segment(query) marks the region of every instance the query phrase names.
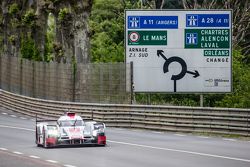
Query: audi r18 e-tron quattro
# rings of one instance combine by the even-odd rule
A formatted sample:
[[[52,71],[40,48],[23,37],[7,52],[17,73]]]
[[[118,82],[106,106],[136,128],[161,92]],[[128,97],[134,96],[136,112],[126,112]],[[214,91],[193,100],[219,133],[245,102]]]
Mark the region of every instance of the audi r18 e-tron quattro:
[[[52,147],[66,145],[85,145],[87,144],[104,146],[106,145],[105,124],[99,122],[87,120],[83,120],[80,116],[75,113],[71,112],[67,112],[66,114],[62,116],[57,120],[37,120],[36,118],[36,142],[37,146],[42,146],[46,148],[48,147]]]

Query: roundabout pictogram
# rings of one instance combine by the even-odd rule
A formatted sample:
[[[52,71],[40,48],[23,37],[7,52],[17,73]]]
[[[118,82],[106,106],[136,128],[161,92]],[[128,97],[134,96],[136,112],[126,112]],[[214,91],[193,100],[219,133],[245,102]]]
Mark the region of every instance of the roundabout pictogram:
[[[171,80],[175,81],[174,82],[174,92],[178,91],[177,90],[177,85],[176,87],[177,80],[179,80],[183,78],[186,74],[187,73],[193,75],[193,78],[196,78],[200,76],[199,72],[196,69],[193,73],[193,71],[188,71],[187,69],[187,65],[186,63],[182,58],[175,56],[168,58],[163,54],[165,52],[162,50],[157,50],[157,56],[159,57],[161,56],[165,61],[164,65],[163,66],[163,72],[165,73],[169,72],[169,66],[171,63],[176,62],[180,64],[182,68],[179,74],[172,75]]]

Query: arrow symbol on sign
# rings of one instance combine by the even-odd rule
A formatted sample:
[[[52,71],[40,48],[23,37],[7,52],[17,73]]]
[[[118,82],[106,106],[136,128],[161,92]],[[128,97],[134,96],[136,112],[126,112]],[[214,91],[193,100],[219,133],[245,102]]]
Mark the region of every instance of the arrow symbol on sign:
[[[193,75],[193,78],[196,78],[201,75],[199,73],[196,69],[194,72],[190,71],[185,72]]]
[[[162,56],[166,61],[168,60],[163,53],[165,52],[162,50],[157,50],[157,55],[158,57]]]

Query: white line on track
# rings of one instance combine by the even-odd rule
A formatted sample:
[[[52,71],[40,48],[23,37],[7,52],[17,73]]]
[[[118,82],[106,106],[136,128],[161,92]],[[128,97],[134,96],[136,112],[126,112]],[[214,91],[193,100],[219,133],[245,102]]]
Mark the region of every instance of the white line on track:
[[[152,133],[159,134],[163,134],[163,132],[153,131],[152,132]]]
[[[26,120],[28,118],[23,117],[20,117],[20,119]]]
[[[7,151],[9,149],[4,148],[0,148],[0,150]]]
[[[9,115],[7,113],[4,112],[1,114],[5,115]]]
[[[64,165],[64,167],[75,167],[77,166],[69,165]]]
[[[238,161],[249,162],[250,164],[250,159],[246,159],[231,157],[218,155],[212,154],[203,153],[190,151],[174,149],[169,148],[165,148],[150,146],[137,144],[122,142],[115,141],[109,140],[107,140],[108,142],[120,144],[133,146],[146,148],[153,149],[168,151],[184,153],[196,155],[210,157],[225,159]]]
[[[3,128],[7,128],[16,129],[30,131],[36,131],[32,129],[18,127],[12,126],[0,125],[0,129],[2,127]]]
[[[16,117],[18,116],[14,115],[10,115],[10,116],[15,118]]]
[[[45,160],[48,162],[55,163],[59,163],[57,161],[51,160]]]
[[[33,155],[28,156],[31,158],[37,159],[41,158],[40,157]]]
[[[223,140],[228,141],[236,141],[236,139],[224,138],[223,139]]]
[[[22,155],[23,153],[16,151],[12,152],[15,154]]]
[[[199,138],[206,139],[210,138],[211,137],[201,136],[196,136]]]
[[[179,134],[175,134],[173,135],[183,137],[187,135]]]

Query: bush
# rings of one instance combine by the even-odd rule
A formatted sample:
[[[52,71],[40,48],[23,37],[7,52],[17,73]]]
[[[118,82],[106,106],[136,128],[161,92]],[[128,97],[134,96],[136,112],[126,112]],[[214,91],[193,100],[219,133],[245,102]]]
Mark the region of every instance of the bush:
[[[42,57],[39,55],[39,51],[35,44],[34,40],[30,37],[26,37],[28,38],[22,38],[21,43],[21,52],[22,58],[26,58],[26,59],[38,61],[42,61]]]
[[[242,55],[240,50],[234,50],[233,53],[233,92],[230,94],[225,95],[225,96],[222,100],[217,102],[215,106],[224,107],[243,108],[250,108],[250,68],[248,64],[244,64],[243,62],[244,56]]]

